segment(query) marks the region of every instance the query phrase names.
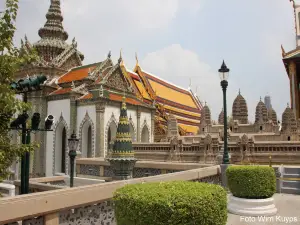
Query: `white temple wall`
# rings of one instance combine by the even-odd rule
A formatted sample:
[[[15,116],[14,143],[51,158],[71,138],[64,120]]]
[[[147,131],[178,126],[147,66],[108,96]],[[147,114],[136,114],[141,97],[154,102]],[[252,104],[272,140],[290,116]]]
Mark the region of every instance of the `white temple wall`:
[[[79,134],[79,132],[80,126],[85,117],[85,116],[87,112],[89,116],[93,123],[96,124],[96,110],[95,105],[88,105],[86,106],[79,106],[77,109],[77,134]]]
[[[62,116],[66,122],[69,128],[70,126],[70,101],[69,99],[65,99],[63,100],[49,101],[48,104],[48,114],[46,115],[53,115],[55,119],[52,129],[55,125],[58,122],[60,117]],[[46,176],[52,176],[53,174],[53,168],[54,164],[53,159],[53,155],[55,150],[54,139],[54,133],[55,131],[51,132],[46,132],[46,172],[45,170]]]

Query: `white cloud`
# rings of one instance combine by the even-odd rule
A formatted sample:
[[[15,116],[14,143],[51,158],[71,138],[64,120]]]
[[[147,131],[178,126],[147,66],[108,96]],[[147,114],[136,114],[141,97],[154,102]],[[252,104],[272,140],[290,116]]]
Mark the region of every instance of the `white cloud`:
[[[145,58],[141,62],[141,66],[147,71],[152,73],[164,79],[182,87],[186,88],[188,87],[190,78],[192,79],[192,89],[195,93],[196,87],[197,87],[199,97],[202,102],[207,101],[208,104],[211,110],[213,119],[216,120],[223,106],[222,97],[222,93],[220,85],[220,81],[218,76],[217,69],[212,69],[207,63],[203,62],[195,52],[182,48],[182,46],[178,44],[174,44],[163,49],[147,54]],[[234,82],[231,82],[228,92],[228,103],[227,107],[229,112],[231,112],[231,104],[237,93]]]
[[[66,0],[62,2],[63,11],[70,16],[75,17],[88,15],[90,19],[94,20],[95,26],[97,27],[114,24],[121,28],[121,27],[130,25],[132,29],[149,29],[164,28],[174,19],[179,8],[179,0],[142,0],[144,1],[136,0],[113,0],[107,1],[91,0],[87,1],[77,0]],[[97,21],[93,19],[98,18]]]

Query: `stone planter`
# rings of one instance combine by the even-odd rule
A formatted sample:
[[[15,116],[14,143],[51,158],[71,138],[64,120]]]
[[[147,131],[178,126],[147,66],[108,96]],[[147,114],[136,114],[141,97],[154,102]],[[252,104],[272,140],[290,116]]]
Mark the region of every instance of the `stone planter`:
[[[234,197],[234,196],[230,194],[228,200],[228,210],[230,213],[242,216],[269,216],[274,215],[277,213],[277,209],[274,203],[274,199],[271,197],[272,198],[260,199],[247,199]]]

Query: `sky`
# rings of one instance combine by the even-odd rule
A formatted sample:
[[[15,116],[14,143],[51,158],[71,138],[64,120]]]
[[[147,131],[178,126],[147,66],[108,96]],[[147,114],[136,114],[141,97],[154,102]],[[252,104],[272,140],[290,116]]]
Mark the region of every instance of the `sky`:
[[[282,62],[281,43],[287,52],[295,48],[295,36],[294,13],[292,5],[289,0],[251,0],[246,1],[236,0],[112,0],[61,0],[64,19],[63,24],[69,35],[68,43],[75,37],[78,43],[78,48],[85,56],[84,64],[94,63],[105,59],[109,51],[112,50],[112,58],[116,64],[121,49],[126,68],[133,69],[135,64],[135,53],[137,53],[140,65],[144,70],[184,88],[188,88],[191,82],[192,91],[196,92],[202,102],[206,102],[211,110],[213,120],[217,120],[219,114],[222,108],[222,91],[218,71],[224,59],[230,71],[227,95],[227,108],[230,115],[233,101],[240,89],[248,104],[249,120],[254,120],[255,108],[260,98],[268,94],[272,97],[272,104],[280,121],[283,111],[290,100],[289,93],[289,80]],[[33,44],[39,40],[38,29],[42,27],[46,20],[45,16],[50,4],[50,0],[20,0],[15,41],[18,46],[25,33]],[[0,0],[0,10],[5,0]]]

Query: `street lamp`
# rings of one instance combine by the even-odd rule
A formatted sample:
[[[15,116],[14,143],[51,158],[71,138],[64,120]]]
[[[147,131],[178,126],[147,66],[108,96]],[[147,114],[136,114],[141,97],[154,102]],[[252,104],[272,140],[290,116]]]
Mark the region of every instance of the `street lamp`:
[[[29,117],[28,112],[27,114],[26,109],[22,114],[17,117],[10,125],[9,129],[14,130],[22,130],[22,145],[30,144],[30,133],[33,131],[52,131],[51,129],[52,123],[47,128],[43,129],[39,129],[40,119],[40,113],[34,113],[32,119],[31,118],[32,125],[30,129],[27,128],[26,122]],[[41,90],[41,86],[47,79],[45,75],[40,75],[33,78],[21,79],[17,82],[13,82],[10,84],[10,88],[15,91],[16,94],[23,94],[23,102],[27,104],[28,93],[37,91]],[[25,152],[21,158],[21,183],[20,194],[29,194],[29,182],[30,152]]]
[[[72,133],[71,138],[68,139],[69,153],[71,167],[70,178],[70,187],[73,187],[74,175],[74,162],[77,154],[76,152],[79,142],[79,138],[78,140],[75,133],[73,130],[73,135]]]
[[[221,85],[223,92],[223,98],[224,118],[224,147],[223,160],[221,166],[222,180],[222,184],[225,188],[227,185],[226,174],[226,170],[229,164],[228,144],[227,131],[227,113],[226,94],[226,90],[228,86],[228,82],[229,72],[230,71],[227,67],[224,61],[224,59],[220,69],[218,70],[221,81]]]

